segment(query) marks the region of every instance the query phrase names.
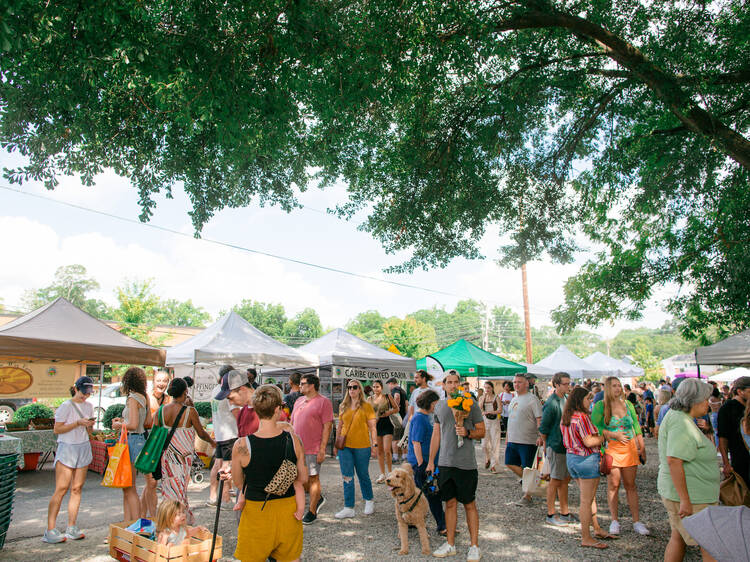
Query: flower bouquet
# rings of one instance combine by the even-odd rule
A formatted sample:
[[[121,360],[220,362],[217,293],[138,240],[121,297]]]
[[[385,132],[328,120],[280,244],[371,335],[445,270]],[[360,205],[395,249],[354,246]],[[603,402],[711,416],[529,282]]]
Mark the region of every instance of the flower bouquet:
[[[451,398],[447,400],[447,404],[451,409],[457,426],[462,425],[468,414],[474,402],[470,393],[459,386],[457,391],[451,394]],[[457,436],[457,446],[460,447],[464,444],[464,438],[461,436]]]

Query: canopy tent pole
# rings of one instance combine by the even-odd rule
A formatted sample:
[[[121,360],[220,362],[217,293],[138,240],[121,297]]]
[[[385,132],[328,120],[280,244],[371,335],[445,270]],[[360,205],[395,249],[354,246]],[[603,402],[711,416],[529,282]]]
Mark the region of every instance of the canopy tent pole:
[[[104,363],[100,363],[99,386],[98,406],[97,410],[96,423],[97,427],[100,423],[101,409],[101,404],[103,383],[104,367]]]
[[[193,374],[192,372],[193,385],[191,388],[191,399],[194,399],[194,395],[196,384],[196,366],[197,364],[194,360],[193,365]]]

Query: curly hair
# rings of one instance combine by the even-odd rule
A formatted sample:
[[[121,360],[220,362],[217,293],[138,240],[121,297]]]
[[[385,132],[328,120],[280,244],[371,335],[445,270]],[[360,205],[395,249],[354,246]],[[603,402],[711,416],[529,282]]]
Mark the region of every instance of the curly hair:
[[[147,378],[144,370],[139,367],[130,367],[125,373],[122,378],[121,385],[121,393],[126,396],[131,393],[137,393],[146,396],[147,388]]]

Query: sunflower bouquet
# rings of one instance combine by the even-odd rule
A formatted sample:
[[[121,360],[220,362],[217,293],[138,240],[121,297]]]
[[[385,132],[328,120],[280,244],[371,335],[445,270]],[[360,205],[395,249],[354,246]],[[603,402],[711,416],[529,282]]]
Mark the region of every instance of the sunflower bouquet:
[[[471,407],[474,403],[472,396],[469,392],[461,387],[459,387],[456,392],[452,393],[450,398],[447,400],[447,404],[451,409],[457,426],[459,425],[463,425],[464,420],[468,417]],[[457,436],[457,443],[458,447],[462,446],[464,442],[464,438],[461,436]]]

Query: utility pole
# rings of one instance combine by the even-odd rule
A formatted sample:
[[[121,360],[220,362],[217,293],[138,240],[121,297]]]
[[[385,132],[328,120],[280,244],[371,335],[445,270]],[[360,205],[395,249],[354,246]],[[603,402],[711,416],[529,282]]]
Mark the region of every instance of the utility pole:
[[[532,363],[532,346],[530,320],[527,274],[525,261],[521,266],[522,280],[522,290],[524,310],[525,336],[526,358],[526,363]],[[521,230],[523,226],[524,215],[523,196],[522,194],[519,199],[519,230]]]
[[[483,328],[483,349],[488,351],[489,345],[489,341],[490,319],[490,312],[489,305],[485,303],[485,322]]]
[[[525,334],[526,360],[527,363],[532,363],[532,343],[531,336],[530,317],[529,306],[528,289],[526,265],[525,263],[521,265],[522,281],[522,287],[524,311]]]

